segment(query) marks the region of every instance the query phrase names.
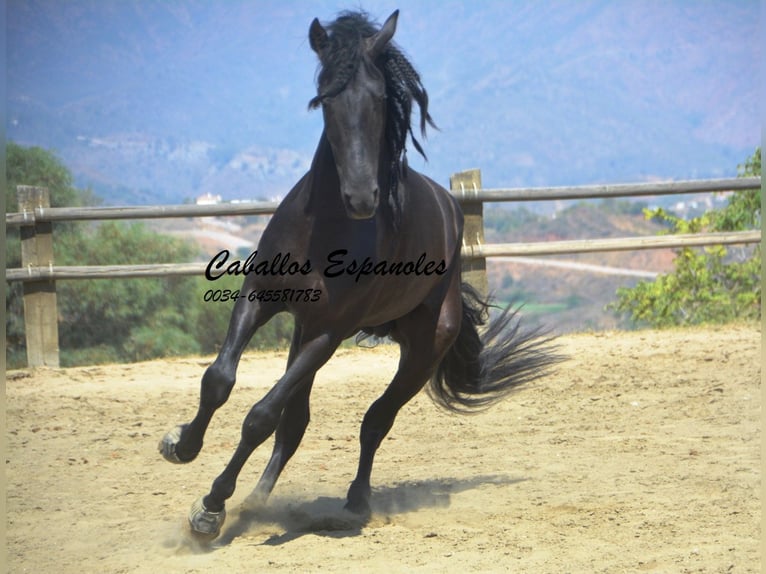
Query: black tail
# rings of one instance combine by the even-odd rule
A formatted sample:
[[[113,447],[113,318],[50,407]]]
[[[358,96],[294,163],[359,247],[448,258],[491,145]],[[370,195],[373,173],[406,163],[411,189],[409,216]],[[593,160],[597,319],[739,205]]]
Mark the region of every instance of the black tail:
[[[518,310],[509,306],[498,316],[491,321],[484,333],[480,335],[477,329],[488,321],[490,304],[484,301],[472,287],[464,283],[462,287],[462,319],[461,328],[457,338],[438,367],[427,390],[432,399],[438,404],[452,411],[466,413],[475,412],[496,402],[520,386],[548,374],[552,366],[563,359],[550,344],[553,339],[537,330],[522,333],[517,315]]]

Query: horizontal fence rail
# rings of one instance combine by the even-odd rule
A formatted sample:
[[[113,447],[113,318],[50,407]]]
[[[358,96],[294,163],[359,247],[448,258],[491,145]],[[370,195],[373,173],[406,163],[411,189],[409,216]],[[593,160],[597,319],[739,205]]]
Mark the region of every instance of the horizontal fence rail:
[[[696,247],[718,245],[743,244],[757,243],[761,241],[761,231],[696,234],[683,234],[658,236],[555,241],[540,243],[520,243],[476,245],[462,249],[462,257],[469,257],[534,256],[641,250],[671,248]]]
[[[650,196],[751,190],[761,188],[761,177],[748,177],[746,178],[732,178],[705,180],[688,180],[680,181],[573,186],[499,189],[469,189],[451,190],[461,201],[500,202],[568,200]]]
[[[534,256],[672,248],[759,243],[761,239],[761,231],[657,236],[638,238],[616,238],[585,240],[553,241],[541,243],[515,243],[463,246],[461,256],[466,259],[512,256]],[[207,264],[203,263],[176,264],[118,265],[86,266],[54,266],[7,270],[6,280],[12,281],[67,280],[129,278],[173,276],[193,276],[203,274]]]
[[[203,275],[207,263],[80,266],[55,266],[53,258],[53,222],[266,215],[273,214],[280,202],[249,202],[207,205],[108,207],[51,207],[46,188],[18,186],[19,212],[6,214],[6,226],[20,228],[22,243],[22,268],[6,269],[6,281],[20,281],[24,287],[24,308],[27,339],[27,360],[29,366],[59,366],[55,281],[62,280],[103,279]],[[505,244],[484,244],[483,204],[489,202],[516,202],[590,199],[739,191],[760,189],[761,177],[539,188],[482,189],[480,170],[467,170],[450,177],[450,191],[462,204],[465,219],[464,242],[461,253],[464,279],[482,291],[487,291],[486,259],[494,257],[521,257],[599,252],[759,243],[762,235],[759,230],[736,232],[593,239]]]
[[[209,205],[142,206],[118,207],[36,207],[28,212],[6,214],[6,226],[21,226],[33,224],[39,222],[112,220],[205,217],[248,215],[273,215],[280,202],[243,202],[234,204],[230,203]]]
[[[700,193],[727,191],[740,191],[760,188],[760,177],[705,180],[692,180],[668,182],[533,188],[485,189],[458,187],[450,190],[459,200],[467,202],[515,202],[588,199]],[[273,214],[280,202],[244,202],[210,205],[142,206],[118,207],[35,207],[27,211],[6,214],[6,225],[11,227],[29,225],[40,222],[144,219],[231,216],[264,215]]]

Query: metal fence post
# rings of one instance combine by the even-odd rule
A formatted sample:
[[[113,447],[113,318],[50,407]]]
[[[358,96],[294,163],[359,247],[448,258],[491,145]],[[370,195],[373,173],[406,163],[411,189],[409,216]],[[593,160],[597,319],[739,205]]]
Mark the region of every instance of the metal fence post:
[[[469,248],[484,244],[483,204],[477,193],[481,188],[481,173],[479,169],[472,169],[453,174],[450,178],[450,190],[459,199],[464,215],[463,248]],[[477,290],[486,299],[488,292],[488,282],[486,268],[486,259],[482,257],[470,257],[463,258],[462,267],[463,279]]]
[[[59,367],[58,313],[55,281],[50,278],[23,282],[23,298],[27,361],[29,367],[47,366],[52,367]],[[46,267],[52,268],[54,259],[53,252],[52,223],[36,221],[35,210],[50,207],[50,194],[48,188],[29,186],[17,186],[17,192],[19,211],[29,217],[30,223],[20,226],[22,268],[26,270],[33,268]]]

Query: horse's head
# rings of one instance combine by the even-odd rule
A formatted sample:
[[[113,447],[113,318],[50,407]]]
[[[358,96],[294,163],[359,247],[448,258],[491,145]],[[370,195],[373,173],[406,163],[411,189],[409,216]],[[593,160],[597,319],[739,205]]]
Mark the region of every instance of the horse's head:
[[[370,35],[365,33],[352,20],[345,28],[341,17],[329,32],[316,19],[312,22],[309,33],[310,45],[319,57],[322,68],[318,78],[318,94],[310,103],[311,107],[322,106],[326,136],[333,152],[340,184],[341,197],[348,216],[354,219],[368,219],[375,215],[381,194],[379,174],[387,172],[380,169],[381,152],[385,150],[386,118],[386,79],[375,63],[394,35],[398,14],[397,10],[386,21],[380,30]]]

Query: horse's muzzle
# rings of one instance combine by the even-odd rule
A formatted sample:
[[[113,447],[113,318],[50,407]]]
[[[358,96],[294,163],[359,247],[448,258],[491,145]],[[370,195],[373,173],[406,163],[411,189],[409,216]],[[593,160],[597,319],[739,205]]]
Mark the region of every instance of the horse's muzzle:
[[[348,216],[352,219],[358,220],[371,219],[376,213],[379,201],[379,192],[378,188],[374,188],[372,192],[368,194],[343,194],[344,205]]]

